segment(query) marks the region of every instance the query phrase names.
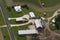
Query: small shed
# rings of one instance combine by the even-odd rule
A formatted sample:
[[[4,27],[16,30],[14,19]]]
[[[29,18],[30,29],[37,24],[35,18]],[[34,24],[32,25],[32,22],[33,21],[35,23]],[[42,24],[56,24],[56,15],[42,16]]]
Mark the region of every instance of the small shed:
[[[15,11],[17,12],[21,12],[22,11],[21,6],[14,6]]]
[[[38,31],[36,30],[18,30],[18,35],[29,35],[34,34],[38,34]]]
[[[35,18],[36,17],[34,13],[35,12],[29,12],[29,14],[31,18]]]
[[[52,23],[54,24],[55,23],[55,19],[56,18],[52,19]]]

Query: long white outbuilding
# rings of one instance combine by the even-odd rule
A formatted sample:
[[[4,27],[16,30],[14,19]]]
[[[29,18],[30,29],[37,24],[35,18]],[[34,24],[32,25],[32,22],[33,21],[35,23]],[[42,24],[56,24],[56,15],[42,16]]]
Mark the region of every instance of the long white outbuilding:
[[[18,35],[27,35],[34,34],[38,34],[38,31],[36,30],[18,30]]]

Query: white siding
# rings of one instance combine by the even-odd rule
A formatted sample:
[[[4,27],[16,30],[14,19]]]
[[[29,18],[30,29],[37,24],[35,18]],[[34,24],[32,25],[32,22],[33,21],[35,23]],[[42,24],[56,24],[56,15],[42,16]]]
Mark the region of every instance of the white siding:
[[[22,10],[21,11],[21,6],[15,6],[14,8],[16,12],[21,12]]]
[[[38,34],[38,31],[36,30],[18,30],[18,35],[23,35],[34,34]]]
[[[33,18],[35,17],[35,14],[33,12],[29,12],[30,17]]]

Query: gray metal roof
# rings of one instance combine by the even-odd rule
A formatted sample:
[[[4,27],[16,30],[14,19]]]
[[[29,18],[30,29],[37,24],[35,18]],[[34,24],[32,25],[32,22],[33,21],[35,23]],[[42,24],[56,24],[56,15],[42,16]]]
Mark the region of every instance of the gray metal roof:
[[[38,34],[38,31],[36,30],[18,30],[18,35],[22,35],[33,34]]]
[[[35,17],[35,16],[34,12],[29,12],[30,17],[33,17],[31,18]]]
[[[35,22],[36,28],[37,28],[41,27],[42,29],[42,25],[41,20],[36,19],[34,22]]]

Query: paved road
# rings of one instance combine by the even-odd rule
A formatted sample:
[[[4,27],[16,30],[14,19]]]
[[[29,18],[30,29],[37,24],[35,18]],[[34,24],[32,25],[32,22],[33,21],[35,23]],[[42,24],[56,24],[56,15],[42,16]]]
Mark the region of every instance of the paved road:
[[[4,7],[2,3],[2,0],[0,0],[0,8],[1,6],[2,15],[7,26],[7,27],[9,34],[11,40],[15,40],[15,38],[11,28],[10,24],[8,20],[8,18],[5,11]]]

